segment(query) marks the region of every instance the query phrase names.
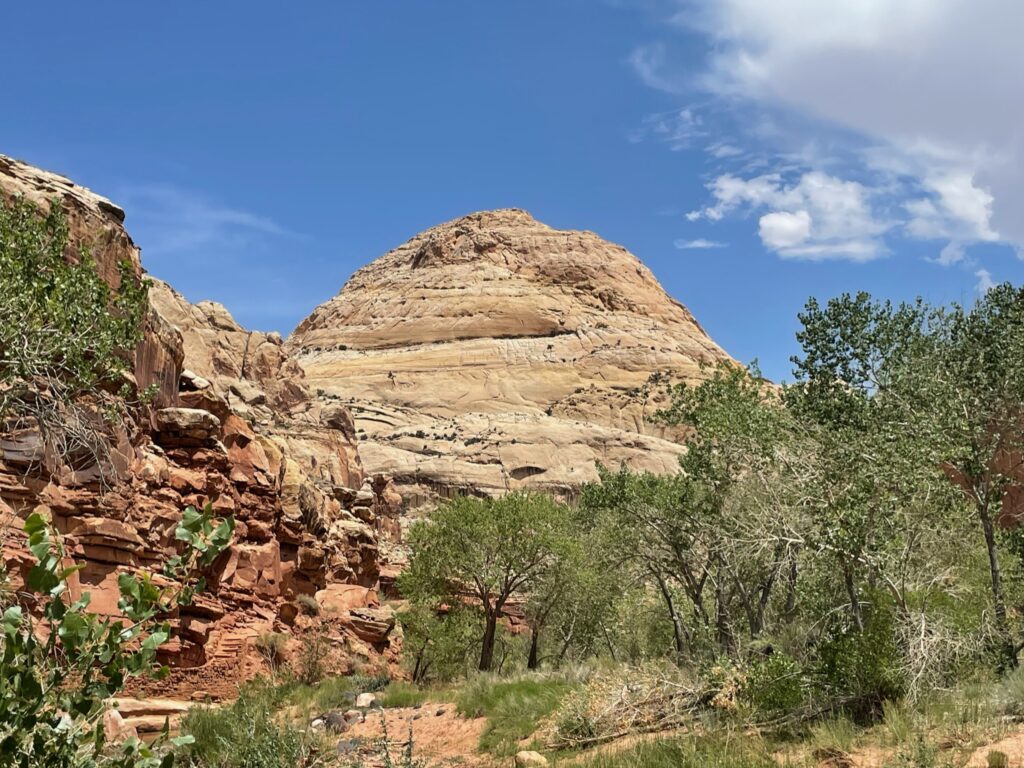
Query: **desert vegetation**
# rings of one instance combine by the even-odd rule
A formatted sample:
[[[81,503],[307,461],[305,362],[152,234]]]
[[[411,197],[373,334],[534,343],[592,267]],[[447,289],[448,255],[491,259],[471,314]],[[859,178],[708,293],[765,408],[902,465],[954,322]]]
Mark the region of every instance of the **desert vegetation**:
[[[760,379],[756,369],[722,364],[697,386],[675,386],[658,418],[690,434],[678,475],[653,476],[610,467],[570,505],[534,494],[452,501],[411,531],[412,561],[400,584],[409,599],[409,670],[419,683],[456,681],[468,673],[467,656],[479,657],[479,669],[506,675],[587,665],[589,672],[559,695],[545,735],[548,749],[579,749],[641,732],[710,731],[739,723],[772,733],[808,734],[839,721],[866,727],[900,718],[914,723],[943,696],[969,698],[994,717],[1008,713],[1005,691],[1014,686],[1022,640],[1019,609],[1023,560],[1018,516],[1024,389],[1024,293],[1004,284],[971,306],[890,305],[863,294],[808,304],[802,315],[794,384],[777,388]],[[664,744],[643,749],[657,760],[685,761]],[[899,764],[923,764],[925,746]],[[965,693],[971,685],[989,689],[990,696]]]

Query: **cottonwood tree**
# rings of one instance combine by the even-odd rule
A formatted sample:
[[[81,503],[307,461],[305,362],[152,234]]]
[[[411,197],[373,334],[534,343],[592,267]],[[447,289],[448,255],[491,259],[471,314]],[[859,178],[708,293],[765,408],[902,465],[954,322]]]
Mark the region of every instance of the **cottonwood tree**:
[[[950,551],[949,538],[964,530],[962,495],[971,500],[988,552],[996,631],[1008,663],[1014,663],[1013,645],[1009,638],[994,522],[1014,468],[1005,460],[1020,443],[1019,425],[1021,356],[1020,297],[1006,287],[983,299],[975,309],[932,310],[921,302],[898,305],[873,300],[866,294],[840,296],[823,306],[811,300],[800,317],[803,354],[795,359],[797,383],[785,392],[786,403],[816,443],[815,460],[804,486],[813,525],[809,541],[817,550],[834,557],[842,576],[855,629],[864,631],[865,586],[885,589],[897,612],[896,631],[903,635],[911,685],[922,678],[933,654],[925,648],[963,649],[967,646],[931,607],[956,598],[958,575],[970,559]]]
[[[606,573],[625,575],[634,583],[650,585],[656,592],[671,625],[676,660],[682,660],[697,644],[694,622],[705,628],[711,623],[705,607],[704,590],[707,583],[708,553],[701,536],[702,530],[692,522],[689,488],[683,476],[660,476],[647,473],[634,473],[623,465],[615,472],[599,466],[600,483],[586,484],[581,490],[579,505],[583,516],[592,518],[594,529],[592,538]],[[683,610],[688,600],[695,619],[689,622]]]
[[[1020,489],[1024,467],[1024,290],[1005,283],[990,290],[970,309],[956,305],[939,315],[934,347],[922,362],[927,371],[933,405],[931,421],[944,439],[946,469],[972,508],[985,544],[996,627],[1006,666],[1015,667],[1021,646],[1014,638],[1008,619],[1006,589],[999,555],[997,525],[1002,521],[1018,526],[1023,511],[1018,503],[1008,506],[1015,488]]]
[[[767,610],[777,584],[784,580],[791,593],[795,584],[783,578],[788,565],[790,573],[801,544],[792,516],[793,500],[787,497],[793,467],[798,465],[794,426],[774,391],[764,383],[755,364],[748,369],[725,363],[697,386],[681,384],[672,389],[670,405],[657,415],[662,422],[690,427],[687,453],[680,461],[683,474],[693,489],[689,497],[702,508],[701,521],[708,530],[704,537],[712,543],[709,576],[714,585],[717,635],[721,649],[735,653],[735,605],[746,621],[748,637],[758,638],[764,630]]]
[[[812,299],[800,315],[802,355],[793,358],[797,382],[785,391],[785,402],[815,444],[815,463],[806,480],[806,504],[813,521],[813,547],[834,557],[846,591],[851,619],[858,631],[864,630],[862,583],[866,578],[881,579],[901,608],[906,609],[906,594],[891,576],[889,554],[916,532],[905,513],[934,491],[936,501],[941,495],[941,439],[927,417],[930,407],[920,362],[931,347],[929,310],[920,302],[895,306],[863,294],[836,297],[823,307]]]
[[[526,600],[532,592],[543,584],[545,577],[557,571],[567,556],[571,534],[568,508],[545,495],[517,491],[499,499],[460,497],[447,502],[432,514],[429,520],[418,522],[411,527],[408,541],[412,553],[409,566],[401,577],[400,590],[416,602],[436,605],[441,602],[450,604],[473,603],[483,612],[483,632],[480,641],[479,670],[492,670],[498,621],[511,598]]]

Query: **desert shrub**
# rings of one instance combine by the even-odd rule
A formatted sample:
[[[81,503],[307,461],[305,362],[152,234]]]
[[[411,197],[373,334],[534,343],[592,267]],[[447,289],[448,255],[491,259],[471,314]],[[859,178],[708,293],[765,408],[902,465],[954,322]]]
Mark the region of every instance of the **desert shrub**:
[[[1007,674],[993,688],[993,698],[998,709],[1004,714],[1016,717],[1024,716],[1024,668],[1019,668]]]
[[[833,621],[817,650],[818,670],[823,695],[858,720],[870,719],[881,715],[883,702],[900,700],[904,692],[903,653],[897,642],[892,608],[885,600],[876,597],[869,613],[866,627],[861,631],[850,625],[844,617]]]
[[[883,721],[886,729],[895,743],[902,744],[909,742],[915,731],[913,714],[903,702],[884,701],[882,706],[883,714]]]
[[[314,700],[320,711],[343,708],[353,705],[357,694],[353,678],[336,676],[324,678],[314,689]]]
[[[24,523],[28,547],[35,561],[18,593],[3,592],[2,632],[0,654],[0,764],[14,768],[54,767],[58,768],[168,768],[173,756],[163,753],[167,738],[166,730],[154,743],[146,744],[133,737],[117,747],[106,743],[102,719],[110,698],[120,693],[129,677],[167,673],[156,660],[157,649],[170,638],[171,626],[160,618],[189,601],[203,582],[193,575],[200,568],[210,565],[231,539],[233,520],[214,525],[209,505],[203,512],[188,507],[176,532],[176,539],[184,543],[184,551],[170,560],[164,574],[177,588],[161,586],[147,573],[118,575],[119,609],[125,620],[101,617],[88,611],[91,598],[87,592],[74,601],[68,597],[69,579],[81,566],[68,566],[62,546],[40,514],[32,513]]]
[[[427,690],[406,682],[394,681],[381,691],[378,700],[382,707],[387,708],[413,707],[423,704],[431,693]]]
[[[273,671],[277,670],[283,659],[288,640],[288,636],[283,633],[269,631],[259,634],[255,641],[255,645],[258,651],[270,666]]]
[[[307,615],[314,616],[319,615],[320,611],[320,607],[314,596],[304,594],[300,594],[297,598],[297,602],[300,607],[300,610]]]
[[[953,764],[950,760],[942,755],[938,747],[922,738],[918,738],[912,742],[903,746],[886,764],[886,768],[952,768]],[[992,768],[1008,768],[1007,763],[999,761],[998,756],[995,761],[987,764]],[[989,755],[999,755],[1003,753],[994,752]]]
[[[306,734],[291,724],[279,720],[275,712],[282,702],[280,688],[266,681],[256,680],[242,687],[238,697],[229,707],[195,707],[182,719],[181,732],[191,737],[191,743],[178,747],[178,756],[185,764],[194,768],[301,768],[312,765],[319,746],[314,737]]]
[[[370,692],[375,693],[383,691],[390,685],[392,680],[389,674],[385,673],[373,674],[357,673],[350,678],[353,689],[359,692]]]
[[[858,728],[851,720],[843,716],[824,718],[812,725],[808,741],[814,752],[821,754],[847,753],[852,750],[858,737]]]
[[[541,721],[553,713],[565,697],[577,684],[568,677],[560,675],[526,674],[509,679],[502,678],[492,675],[481,674],[474,677],[461,687],[455,699],[458,712],[466,717],[486,717],[487,724],[480,740],[480,749],[498,755],[509,755],[515,752],[520,741],[533,735]]]
[[[666,738],[637,744],[618,751],[596,754],[577,763],[582,768],[777,768],[777,764],[763,745],[755,739],[741,736],[729,738],[700,737]]]
[[[328,641],[323,632],[318,631],[304,635],[301,639],[294,670],[297,681],[309,685],[319,683],[325,675],[325,665],[324,656],[328,649]]]

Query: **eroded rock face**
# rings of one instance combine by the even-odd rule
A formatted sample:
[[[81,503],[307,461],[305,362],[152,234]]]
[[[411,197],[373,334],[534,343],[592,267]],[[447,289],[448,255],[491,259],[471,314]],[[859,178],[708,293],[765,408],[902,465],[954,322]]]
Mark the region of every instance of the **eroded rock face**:
[[[461,489],[496,494],[522,486],[565,493],[596,477],[595,462],[658,471],[675,469],[680,448],[674,437],[649,420],[659,405],[661,386],[651,386],[651,375],[660,372],[676,380],[692,381],[702,377],[700,366],[730,359],[708,336],[685,307],[666,294],[652,274],[633,254],[588,232],[560,231],[542,224],[523,211],[512,209],[473,214],[426,231],[355,273],[338,296],[317,308],[296,330],[286,345],[314,388],[350,408],[365,438],[359,450],[366,469],[395,477],[408,503]]]
[[[178,632],[160,653],[173,670],[169,680],[139,684],[139,691],[187,698],[199,690],[212,697],[233,695],[239,681],[266,669],[254,643],[261,632],[290,632],[296,639],[309,632],[326,636],[336,665],[393,662],[401,640],[392,633],[394,622],[374,613],[375,597],[320,616],[302,615],[299,598],[344,585],[375,596],[380,573],[379,534],[394,529],[399,500],[387,478],[369,476],[359,464],[351,415],[336,403],[320,403],[311,395],[299,366],[288,360],[277,334],[251,333],[238,326],[223,307],[211,303],[191,304],[159,281],[152,288],[144,339],[135,355],[138,389],[156,383],[159,392],[150,407],[131,410],[121,424],[105,425],[96,418],[108,456],[101,473],[95,466],[70,470],[58,456],[49,455],[31,422],[0,428],[0,522],[5,564],[15,580],[26,575],[30,562],[21,531],[22,520],[33,511],[44,513],[65,536],[69,554],[84,565],[71,592],[91,592],[93,611],[117,616],[117,576],[126,570],[158,570],[176,550],[174,531],[185,506],[212,503],[218,514],[233,514],[238,524],[233,542],[207,575],[209,589],[173,618]],[[117,261],[127,260],[141,276],[139,252],[121,225],[125,215],[116,206],[65,179],[0,156],[0,196],[24,195],[45,207],[53,197],[67,208],[74,242],[89,245],[101,274],[117,288]]]

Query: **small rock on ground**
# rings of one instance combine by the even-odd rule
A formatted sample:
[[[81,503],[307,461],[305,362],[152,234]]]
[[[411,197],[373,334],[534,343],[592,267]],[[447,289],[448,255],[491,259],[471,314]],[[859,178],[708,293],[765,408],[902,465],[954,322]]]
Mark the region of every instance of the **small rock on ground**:
[[[538,752],[534,751],[521,751],[515,755],[515,764],[516,768],[538,768],[542,766],[548,766],[548,760]]]

